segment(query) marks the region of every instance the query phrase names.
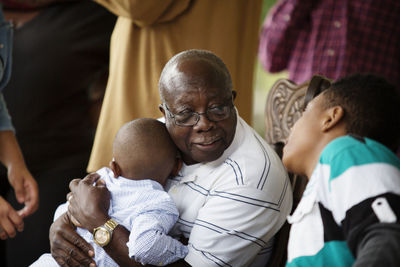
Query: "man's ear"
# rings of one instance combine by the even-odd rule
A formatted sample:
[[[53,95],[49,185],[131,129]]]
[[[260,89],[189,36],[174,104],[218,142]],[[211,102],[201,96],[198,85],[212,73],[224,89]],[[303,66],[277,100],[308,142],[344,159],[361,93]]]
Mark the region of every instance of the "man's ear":
[[[232,97],[234,101],[236,98],[237,92],[234,90],[232,90]]]
[[[340,123],[344,117],[344,113],[345,115],[343,108],[340,106],[333,106],[335,107],[328,108],[324,113],[322,129],[323,132],[328,132]]]
[[[159,109],[162,113],[165,118],[165,112],[164,108],[162,104],[159,104]]]
[[[115,178],[119,178],[117,177],[121,176],[121,170],[119,166],[115,161],[114,159],[110,162],[109,166],[110,164],[110,168],[113,172]]]

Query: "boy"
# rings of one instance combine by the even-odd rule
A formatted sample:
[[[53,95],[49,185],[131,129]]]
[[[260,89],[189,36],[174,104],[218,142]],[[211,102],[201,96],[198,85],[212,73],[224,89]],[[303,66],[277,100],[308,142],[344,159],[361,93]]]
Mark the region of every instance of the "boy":
[[[307,176],[309,180],[301,201],[292,215],[287,218],[292,225],[289,238],[287,266],[400,266],[400,159],[392,152],[399,147],[400,119],[400,99],[394,87],[381,78],[371,75],[356,74],[340,80],[336,82],[309,102],[302,116],[294,125],[284,149],[282,160],[288,171]]]
[[[188,251],[186,246],[167,235],[178,219],[178,212],[173,201],[162,187],[170,175],[177,172],[179,162],[177,158],[177,150],[166,129],[164,124],[154,119],[136,119],[122,126],[117,134],[113,144],[113,160],[110,164],[110,169],[104,167],[98,171],[103,182],[111,193],[111,200],[109,213],[113,220],[108,227],[115,227],[119,223],[131,231],[128,243],[129,255],[142,264],[165,265],[185,257]],[[105,252],[101,247],[107,245],[107,240],[102,240],[104,236],[96,234],[96,228],[93,234],[83,228],[77,228],[77,232],[89,242],[94,247],[96,266],[118,266]],[[32,266],[59,266],[50,254],[43,254]],[[68,210],[68,204],[65,203],[58,208],[55,215],[55,219]],[[79,224],[74,218],[69,215],[74,224]],[[67,198],[71,200],[71,195]]]

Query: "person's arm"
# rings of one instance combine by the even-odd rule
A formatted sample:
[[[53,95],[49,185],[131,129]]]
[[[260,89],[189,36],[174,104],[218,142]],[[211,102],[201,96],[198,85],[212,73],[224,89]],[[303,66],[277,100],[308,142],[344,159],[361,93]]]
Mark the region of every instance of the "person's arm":
[[[53,223],[50,229],[50,242],[52,255],[61,266],[78,266],[87,265],[90,263],[95,264],[92,258],[94,256],[93,248],[82,238],[76,233],[73,224],[68,216],[69,213],[76,218],[80,223],[82,227],[92,232],[94,228],[102,225],[110,219],[108,212],[110,194],[107,188],[100,183],[96,186],[92,186],[100,177],[97,173],[88,174],[84,179],[75,179],[71,181],[70,187],[68,212],[64,214]],[[112,238],[109,244],[104,247],[105,251],[121,266],[142,266],[129,259],[128,250],[126,243],[129,238],[129,231],[119,224],[114,230]]]
[[[120,225],[118,225],[114,231],[113,236],[111,241],[108,245],[103,248],[109,256],[121,266],[143,266],[142,264],[135,261],[129,257],[129,251],[127,245],[126,245],[129,239],[130,232],[127,229]],[[169,266],[179,267],[184,266],[191,266],[183,260],[178,261],[168,265]]]
[[[166,22],[171,20],[183,13],[190,5],[190,0],[148,0],[144,1],[140,0],[94,0],[102,5],[115,14],[119,16],[131,19],[136,25],[142,27],[152,25],[152,24]]]
[[[59,217],[54,221],[50,228],[49,234],[51,253],[54,258],[60,266],[69,266],[73,267],[84,266],[95,266],[95,262],[92,258],[94,255],[94,251],[91,245],[86,242],[75,230],[75,227],[68,216],[68,212],[65,212]]]
[[[0,131],[0,161],[4,164],[8,171],[8,179],[11,185],[14,189],[17,201],[25,204],[24,208],[17,212],[23,217],[33,214],[38,208],[39,204],[38,185],[26,166],[20,149],[14,134],[12,131]]]
[[[23,227],[22,219],[36,211],[39,204],[38,188],[36,182],[28,170],[26,166],[20,149],[14,134],[9,115],[2,94],[0,94],[0,162],[8,169],[8,179],[11,185],[14,189],[17,201],[25,204],[24,208],[16,212],[3,198],[0,201],[0,238],[5,239],[8,237],[15,237],[15,230],[22,231]]]
[[[81,223],[82,227],[92,232],[94,228],[104,224],[110,218],[107,214],[110,196],[106,186],[92,186],[100,176],[97,174],[93,173],[86,176],[83,180],[77,179],[71,181],[70,186],[72,198],[70,198],[69,213],[77,219]],[[93,248],[82,238],[76,233],[73,224],[65,213],[53,223],[50,229],[50,242],[52,255],[61,266],[80,266],[84,265],[95,264],[93,260]],[[119,224],[114,230],[111,241],[104,248],[107,254],[117,262],[121,266],[143,266],[139,263],[137,263],[129,257],[128,247],[126,245],[129,239],[130,232]],[[188,266],[183,260],[174,263],[172,266]]]
[[[357,247],[357,251],[356,253],[357,257],[353,267],[386,266],[386,267],[393,266],[400,266],[400,224],[376,223],[367,228]]]
[[[292,52],[295,47],[298,37],[302,32],[311,30],[311,13],[318,0],[307,1],[293,0],[280,0],[276,5],[272,7],[265,20],[261,30],[259,46],[258,56],[264,68],[270,72],[277,72],[286,69]]]
[[[161,265],[167,265],[182,259],[188,254],[188,248],[179,241],[168,235],[170,231],[176,223],[179,216],[179,214],[174,202],[167,193],[161,191],[156,194],[153,199],[147,201],[147,205],[143,207],[138,215],[130,216],[124,220],[124,225],[130,225],[129,229],[133,230],[130,234],[127,245],[129,249],[129,256],[142,264]]]

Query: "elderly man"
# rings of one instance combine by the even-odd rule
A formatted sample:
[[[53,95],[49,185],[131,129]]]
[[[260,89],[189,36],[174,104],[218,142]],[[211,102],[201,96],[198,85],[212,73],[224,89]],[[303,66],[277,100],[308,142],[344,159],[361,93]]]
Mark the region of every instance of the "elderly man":
[[[180,213],[179,220],[170,234],[178,238],[188,238],[189,253],[183,261],[174,263],[178,266],[188,264],[194,266],[265,266],[269,258],[273,242],[273,237],[282,225],[291,208],[292,201],[290,184],[285,170],[279,158],[260,136],[239,117],[233,103],[236,94],[232,89],[232,81],[228,70],[222,60],[210,52],[202,50],[188,50],[176,55],[166,64],[160,78],[159,88],[162,102],[160,109],[164,116],[167,128],[172,138],[179,149],[184,163],[178,175],[170,180],[166,188],[174,200]],[[76,179],[70,183],[71,192],[68,197],[70,201],[70,211],[83,227],[91,231],[102,228],[106,242],[103,248],[118,264],[125,266],[140,266],[133,257],[129,257],[127,244],[129,232],[108,215],[109,199],[109,191],[103,186],[91,186],[99,177],[93,174],[82,180]],[[77,235],[67,217],[62,216],[51,226],[50,235],[52,254],[60,265],[73,266],[91,263],[92,248]]]

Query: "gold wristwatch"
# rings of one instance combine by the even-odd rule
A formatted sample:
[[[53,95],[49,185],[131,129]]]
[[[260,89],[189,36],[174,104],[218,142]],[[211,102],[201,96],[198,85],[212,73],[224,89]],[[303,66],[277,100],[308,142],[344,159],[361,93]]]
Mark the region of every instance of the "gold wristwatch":
[[[93,238],[96,243],[100,246],[103,247],[107,245],[111,240],[114,229],[118,226],[118,224],[115,220],[111,219],[110,219],[103,225],[98,227],[93,230]]]

